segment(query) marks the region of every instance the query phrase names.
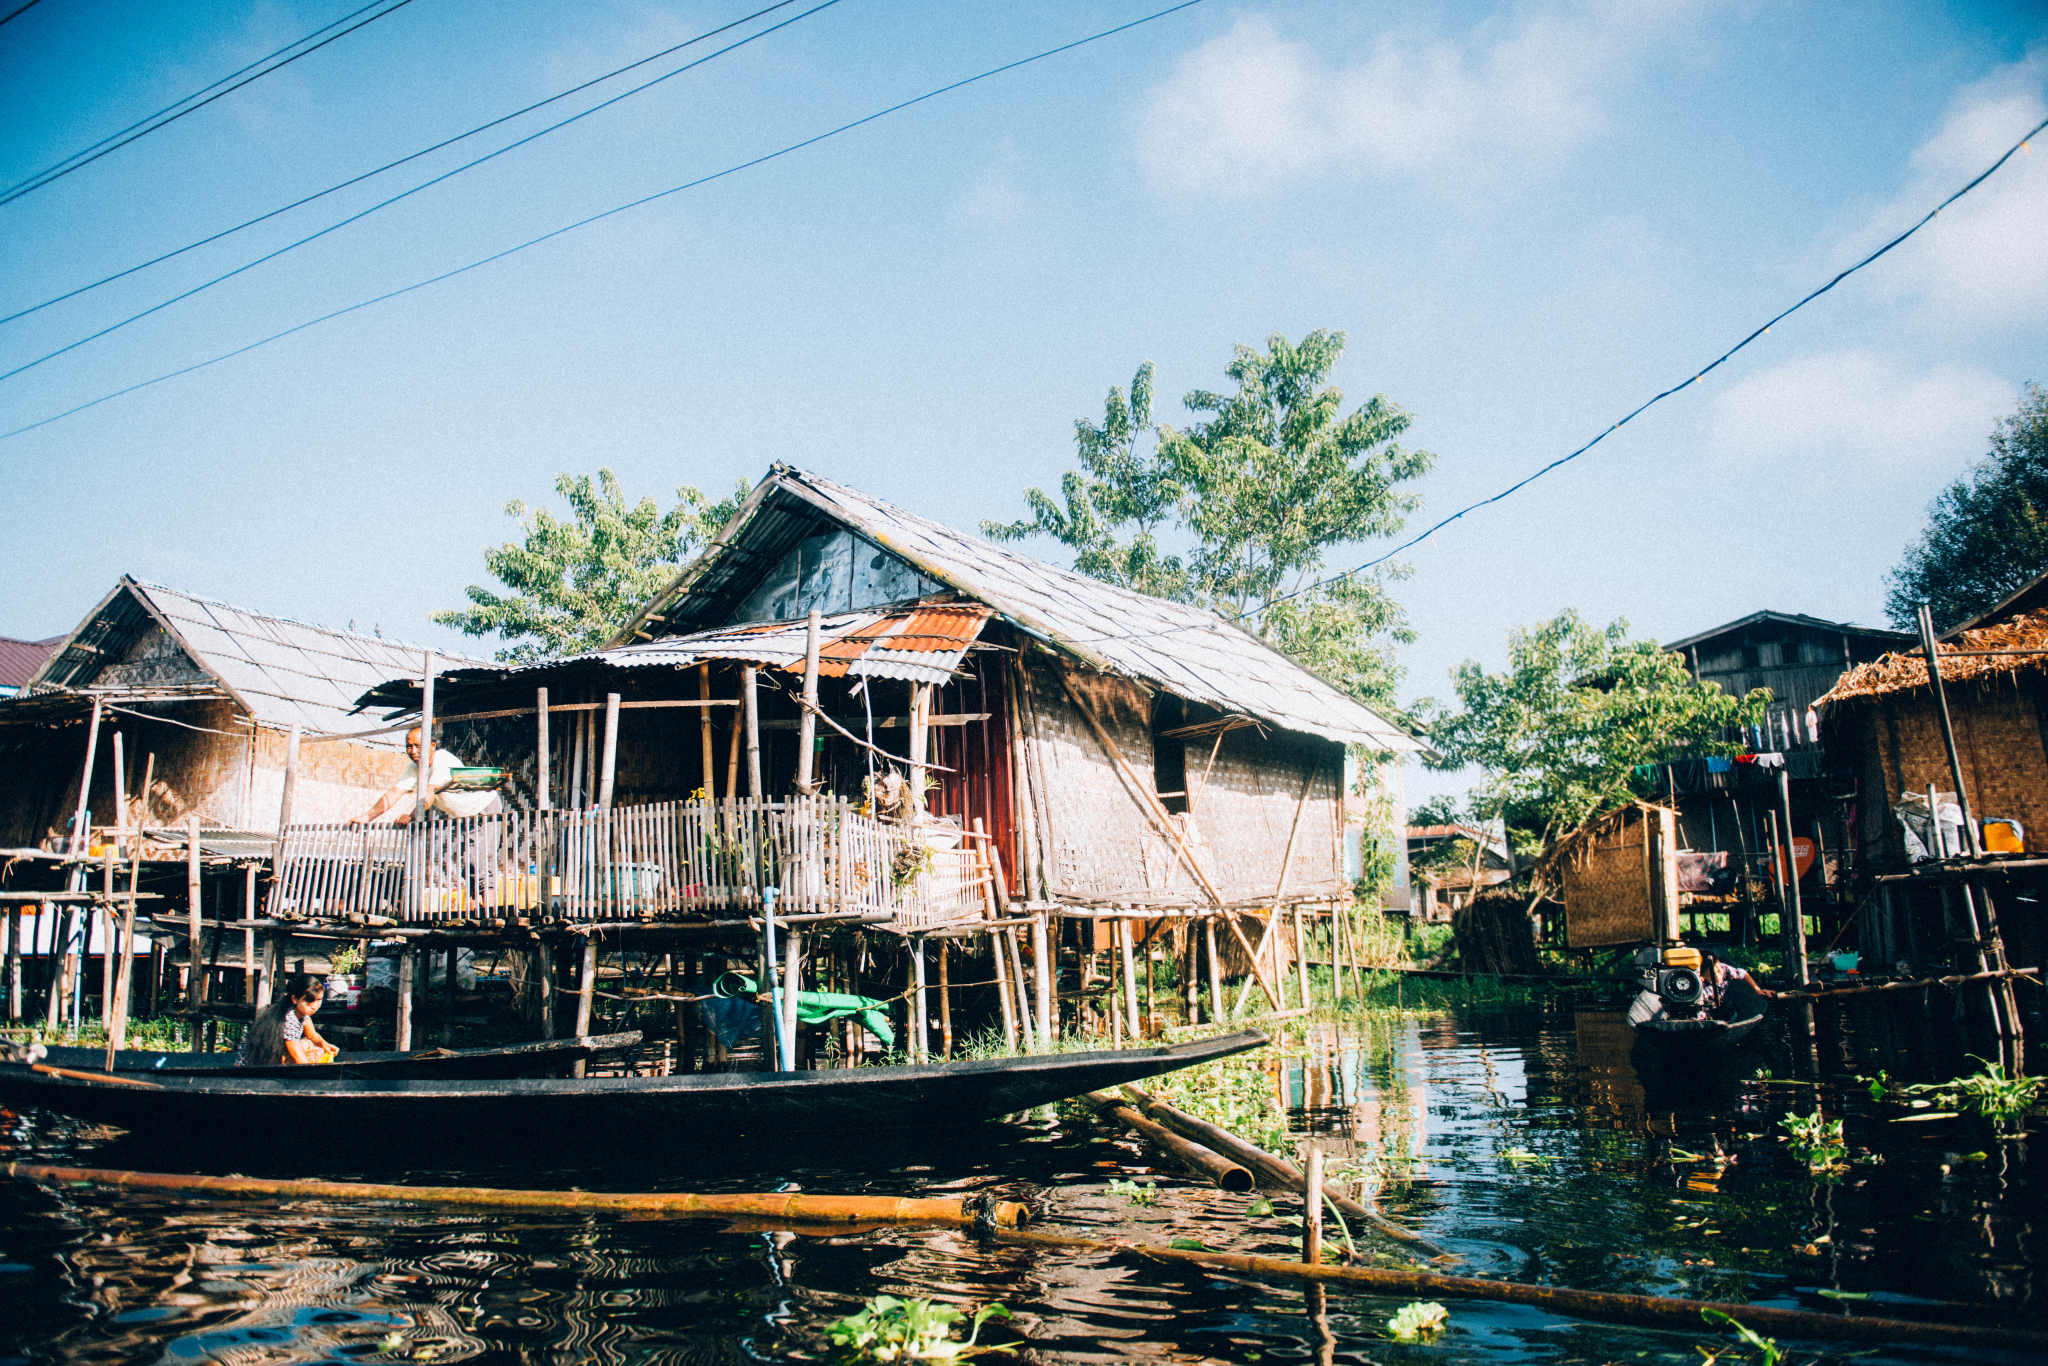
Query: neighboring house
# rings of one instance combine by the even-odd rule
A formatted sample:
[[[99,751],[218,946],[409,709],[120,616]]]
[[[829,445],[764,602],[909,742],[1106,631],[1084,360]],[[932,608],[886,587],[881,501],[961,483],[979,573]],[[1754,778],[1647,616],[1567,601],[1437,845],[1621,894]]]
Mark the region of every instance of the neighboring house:
[[[1194,910],[1345,897],[1343,789],[1347,746],[1407,754],[1423,747],[1410,733],[1209,611],[1128,591],[1038,561],[835,483],[778,463],[706,551],[642,608],[603,650],[529,666],[457,668],[438,682],[437,708],[449,717],[524,707],[524,718],[451,721],[442,741],[474,761],[512,769],[514,793],[532,794],[537,778],[536,689],[547,687],[551,706],[589,706],[554,724],[549,803],[587,807],[604,785],[600,753],[616,753],[611,799],[621,805],[752,794],[779,800],[797,792],[799,705],[809,611],[821,612],[820,708],[834,724],[821,724],[812,758],[817,790],[860,801],[870,773],[893,767],[861,746],[865,741],[931,773],[930,812],[986,832],[1010,894],[1063,905]],[[742,716],[749,696],[757,713],[759,786],[742,781]],[[417,711],[419,684],[402,678],[364,695],[363,704]],[[607,740],[601,706],[612,693],[623,701]]]
[[[129,800],[129,816],[155,828],[176,825],[196,814],[208,832],[275,832],[278,822],[289,733],[298,726],[302,738],[294,801],[297,821],[339,821],[358,815],[396,779],[407,762],[398,735],[348,738],[377,724],[350,712],[362,690],[403,670],[421,671],[420,648],[241,609],[125,576],[34,671],[21,694],[0,702],[0,847],[57,847],[65,841],[74,814],[92,717],[99,716],[99,731],[86,805],[95,828],[115,825],[114,733],[123,734],[125,769],[118,784]],[[140,791],[150,755],[156,756],[150,793]]]
[[[53,651],[65,640],[60,636],[40,641],[31,641],[0,637],[0,700],[18,694]]]
[[[1422,888],[1416,913],[1422,921],[1446,920],[1482,889],[1508,881],[1513,873],[1500,835],[1464,824],[1405,827],[1407,856],[1413,882]]]
[[[1873,900],[1860,926],[1865,952],[1880,961],[1947,959],[1956,930],[1947,919],[1957,905],[1940,886],[1873,882],[1880,875],[1902,871],[1915,859],[1901,816],[1914,824],[1914,838],[1931,850],[1934,835],[1922,817],[1930,787],[1943,807],[1954,802],[1954,779],[1924,658],[1916,648],[1866,664],[1845,675],[1820,703],[1829,763],[1854,776],[1853,849],[1856,878]],[[1938,643],[1945,693],[1970,812],[1978,822],[2007,821],[2025,855],[2048,855],[2048,575],[2024,587],[1996,609],[1949,631]],[[2043,962],[2043,898],[2048,898],[2048,880],[2023,863],[2002,872],[1994,895],[2010,961],[2019,966]]]
[[[1779,752],[1818,751],[1819,737],[1807,712],[1847,670],[1913,644],[1915,638],[1908,633],[1790,613],[1761,611],[1707,631],[1666,643],[1664,649],[1685,656],[1696,679],[1714,683],[1731,696],[1740,697],[1759,687],[1772,694],[1765,720],[1743,737],[1752,751]]]

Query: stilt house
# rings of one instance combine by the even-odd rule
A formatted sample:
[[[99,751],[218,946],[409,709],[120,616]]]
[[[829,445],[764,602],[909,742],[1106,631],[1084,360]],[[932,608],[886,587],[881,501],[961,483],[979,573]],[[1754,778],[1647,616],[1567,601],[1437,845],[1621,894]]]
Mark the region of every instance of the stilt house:
[[[985,849],[1004,897],[1045,905],[1171,914],[1343,898],[1343,789],[1347,745],[1400,753],[1422,748],[1414,736],[1212,612],[1132,592],[1053,567],[811,474],[777,464],[712,543],[598,652],[526,666],[454,668],[435,680],[442,743],[467,763],[508,768],[513,805],[538,809],[649,808],[727,802],[838,801],[834,822],[888,815],[890,773],[906,774],[931,823]],[[662,864],[643,913],[711,912],[754,895],[688,861],[714,834],[662,836],[612,860]],[[408,675],[364,695],[394,720],[421,710],[422,681]],[[634,882],[578,873],[601,899]],[[806,909],[844,897],[821,889]]]

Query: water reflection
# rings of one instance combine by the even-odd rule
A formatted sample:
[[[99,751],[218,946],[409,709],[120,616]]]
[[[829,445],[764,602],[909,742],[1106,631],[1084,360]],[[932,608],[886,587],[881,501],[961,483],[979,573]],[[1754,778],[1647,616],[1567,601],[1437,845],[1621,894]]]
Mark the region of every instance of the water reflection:
[[[0,1359],[98,1362],[731,1362],[823,1353],[823,1327],[877,1291],[1011,1306],[1035,1359],[1287,1362],[1698,1362],[1693,1345],[1726,1346],[1725,1336],[1586,1324],[1515,1306],[1453,1303],[1451,1333],[1436,1347],[1395,1345],[1381,1331],[1400,1300],[1274,1284],[1100,1254],[1054,1255],[947,1229],[814,1233],[583,1213],[498,1216],[312,1201],[283,1208],[17,1186],[0,1189]],[[1297,1027],[1256,1063],[1301,1134],[1324,1147],[1334,1179],[1463,1256],[1462,1272],[1603,1289],[2016,1323],[2039,1318],[2033,1242],[2044,1213],[2023,1142],[1997,1144],[1966,1121],[1898,1124],[1849,1080],[1855,1071],[1948,1076],[1962,1061],[1922,1019],[1822,1021],[1810,1037],[1791,1026],[1709,1067],[1657,1070],[1612,1009],[1580,1006],[1372,1019],[1342,1027]],[[365,1179],[622,1189],[764,1189],[792,1180],[807,1190],[871,1193],[982,1189],[1041,1202],[1061,1229],[1082,1235],[1292,1256],[1300,1202],[1277,1198],[1272,1216],[1249,1216],[1250,1199],[1191,1184],[1145,1148],[1089,1126],[1051,1124],[854,1152],[840,1135],[706,1161],[679,1135],[659,1157],[596,1153],[583,1167],[443,1166],[431,1171],[306,1150],[296,1169]],[[177,1150],[44,1117],[9,1122],[8,1155],[89,1165],[166,1166]],[[1818,1106],[1845,1117],[1858,1160],[1835,1182],[1816,1182],[1784,1158],[1776,1118]],[[1157,1183],[1157,1201],[1142,1205],[1108,1188],[1115,1178]],[[1858,1360],[1927,1360],[1905,1349]]]

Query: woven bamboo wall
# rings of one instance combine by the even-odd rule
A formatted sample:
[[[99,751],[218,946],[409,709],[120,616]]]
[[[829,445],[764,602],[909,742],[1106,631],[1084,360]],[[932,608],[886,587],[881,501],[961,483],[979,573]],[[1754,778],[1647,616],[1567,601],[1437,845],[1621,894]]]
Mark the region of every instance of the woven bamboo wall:
[[[2037,675],[2006,675],[1983,681],[1952,685],[1946,691],[1972,813],[1979,819],[2007,817],[2021,821],[2028,853],[2048,852],[2048,727],[2042,712],[2043,683]],[[1932,693],[1924,687],[1871,700],[1851,699],[1840,705],[1838,753],[1845,748],[1857,763],[1863,804],[1860,842],[1872,862],[1887,863],[1903,859],[1903,848],[1891,810],[1902,790],[1955,789]]]
[[[1658,938],[1657,914],[1663,912],[1666,939],[1677,937],[1676,814],[1667,808],[1636,805],[1599,821],[1581,847],[1562,855],[1558,871],[1559,897],[1566,907],[1567,944],[1575,949],[1648,942]]]

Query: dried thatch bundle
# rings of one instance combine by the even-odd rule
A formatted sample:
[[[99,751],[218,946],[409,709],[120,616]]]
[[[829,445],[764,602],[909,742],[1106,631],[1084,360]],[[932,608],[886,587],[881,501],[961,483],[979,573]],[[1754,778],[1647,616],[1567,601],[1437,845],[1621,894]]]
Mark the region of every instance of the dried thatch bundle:
[[[1971,681],[2048,669],[2048,609],[2043,609],[1962,634],[1955,642],[1937,642],[1943,682]],[[1845,674],[1829,692],[1815,703],[1816,707],[1853,699],[1880,696],[1929,686],[1926,659],[1915,653],[1888,653]],[[2028,653],[1988,655],[1969,652],[2014,650]]]

